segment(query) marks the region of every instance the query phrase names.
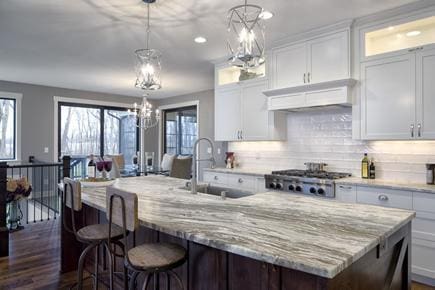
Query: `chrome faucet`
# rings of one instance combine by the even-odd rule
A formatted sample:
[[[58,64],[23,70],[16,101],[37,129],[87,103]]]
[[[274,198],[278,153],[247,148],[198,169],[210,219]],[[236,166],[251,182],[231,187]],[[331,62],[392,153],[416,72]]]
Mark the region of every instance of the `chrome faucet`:
[[[197,175],[196,177],[197,171],[197,162],[207,161],[211,162],[211,168],[215,168],[216,162],[214,156],[214,146],[212,141],[208,138],[198,138],[194,144],[193,149],[193,172],[191,180],[191,193],[193,194],[197,194]],[[210,144],[211,148],[211,158],[207,159],[197,159],[197,154],[198,144],[203,140],[208,142]]]

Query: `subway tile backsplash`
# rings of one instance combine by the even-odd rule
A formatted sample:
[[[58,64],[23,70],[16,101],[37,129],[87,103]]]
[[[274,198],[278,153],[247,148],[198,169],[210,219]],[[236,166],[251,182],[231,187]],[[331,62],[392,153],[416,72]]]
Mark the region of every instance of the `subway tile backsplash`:
[[[360,163],[365,151],[375,160],[377,178],[395,181],[424,183],[426,179],[425,163],[435,163],[435,141],[361,141],[352,139],[352,116],[350,108],[333,109],[304,112],[293,112],[288,114],[288,141],[274,142],[230,142],[227,150],[236,152],[239,166],[247,168],[260,168],[274,170],[295,168],[296,169],[305,169],[304,162],[324,162],[328,164],[327,170],[334,171],[348,172],[360,177]]]

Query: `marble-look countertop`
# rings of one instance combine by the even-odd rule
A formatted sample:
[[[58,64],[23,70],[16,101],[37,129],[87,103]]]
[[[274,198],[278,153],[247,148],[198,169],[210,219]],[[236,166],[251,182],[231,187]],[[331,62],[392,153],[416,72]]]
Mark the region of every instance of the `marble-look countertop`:
[[[271,174],[272,170],[267,170],[255,168],[246,168],[238,167],[231,169],[230,169],[219,167],[215,168],[204,168],[203,171],[213,172],[222,173],[227,173],[243,175],[249,175],[263,177],[267,174]]]
[[[415,216],[414,212],[397,209],[358,204],[347,204],[324,199],[277,192],[266,192],[239,199],[229,199],[223,200],[219,197],[202,194],[194,195],[180,188],[185,184],[185,180],[161,176],[149,176],[118,179],[112,186],[138,194],[139,204],[139,218],[142,225],[175,236],[201,244],[262,261],[328,278],[332,278],[379,244],[381,239],[388,237],[410,221]],[[105,188],[84,188],[82,190],[82,199],[85,204],[105,211]]]
[[[415,192],[421,192],[435,194],[435,185],[422,184],[418,183],[412,183],[391,181],[387,180],[375,179],[364,179],[356,177],[351,177],[335,180],[336,184],[344,184],[365,186],[380,187],[390,189],[401,190],[405,190]]]

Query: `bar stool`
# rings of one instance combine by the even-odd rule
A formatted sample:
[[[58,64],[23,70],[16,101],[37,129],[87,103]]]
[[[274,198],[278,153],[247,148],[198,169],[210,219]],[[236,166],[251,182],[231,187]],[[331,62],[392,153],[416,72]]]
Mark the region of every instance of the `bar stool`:
[[[172,270],[184,264],[187,259],[187,252],[184,247],[173,243],[149,243],[138,246],[128,250],[127,231],[133,232],[139,227],[138,214],[138,198],[136,194],[120,190],[109,186],[106,190],[106,197],[107,207],[106,214],[109,221],[109,233],[117,226],[121,226],[123,231],[124,255],[124,264],[132,273],[129,284],[129,289],[134,290],[138,275],[142,273],[146,274],[145,282],[142,287],[143,290],[147,289],[151,276],[154,278],[154,286],[157,290],[157,280],[158,274],[162,273],[166,274],[167,282],[167,289],[169,289],[169,280],[170,276],[174,277],[183,290],[184,286],[179,276]],[[108,238],[108,244],[111,252],[113,253],[112,246],[112,238]],[[109,275],[113,276],[113,272]]]
[[[110,227],[110,237],[109,234],[109,224],[97,224],[85,226],[77,230],[75,222],[75,212],[81,211],[82,207],[81,194],[81,182],[68,178],[64,178],[64,188],[62,196],[62,205],[71,209],[71,221],[72,229],[68,227],[65,214],[62,215],[63,225],[65,230],[75,235],[76,239],[87,246],[81,253],[78,264],[78,276],[76,285],[78,290],[83,290],[83,273],[85,260],[87,255],[92,249],[96,248],[95,259],[95,273],[91,273],[91,275],[94,279],[94,289],[98,289],[98,275],[99,253],[100,246],[104,246],[106,250],[109,250],[106,243],[109,238],[116,243],[123,235],[123,229],[115,225]],[[110,253],[109,255],[109,263],[110,273],[113,273],[113,265]],[[124,271],[124,275],[127,275],[126,271]],[[74,284],[71,288],[75,286]]]

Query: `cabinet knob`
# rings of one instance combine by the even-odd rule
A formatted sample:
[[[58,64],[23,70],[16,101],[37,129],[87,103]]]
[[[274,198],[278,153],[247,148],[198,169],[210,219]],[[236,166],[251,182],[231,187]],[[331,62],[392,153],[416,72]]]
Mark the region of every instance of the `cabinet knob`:
[[[418,127],[418,137],[421,137],[423,135],[421,134],[422,132],[421,133],[422,125],[420,124],[418,124],[417,129]]]
[[[379,195],[378,198],[380,201],[388,201],[389,200],[388,196],[384,195]]]
[[[241,178],[239,178],[238,181],[238,183],[243,183],[243,179]]]
[[[412,139],[413,137],[414,139],[414,131],[415,127],[414,124],[411,124],[410,129]]]
[[[219,179],[218,176],[214,176],[214,180],[218,180]]]

